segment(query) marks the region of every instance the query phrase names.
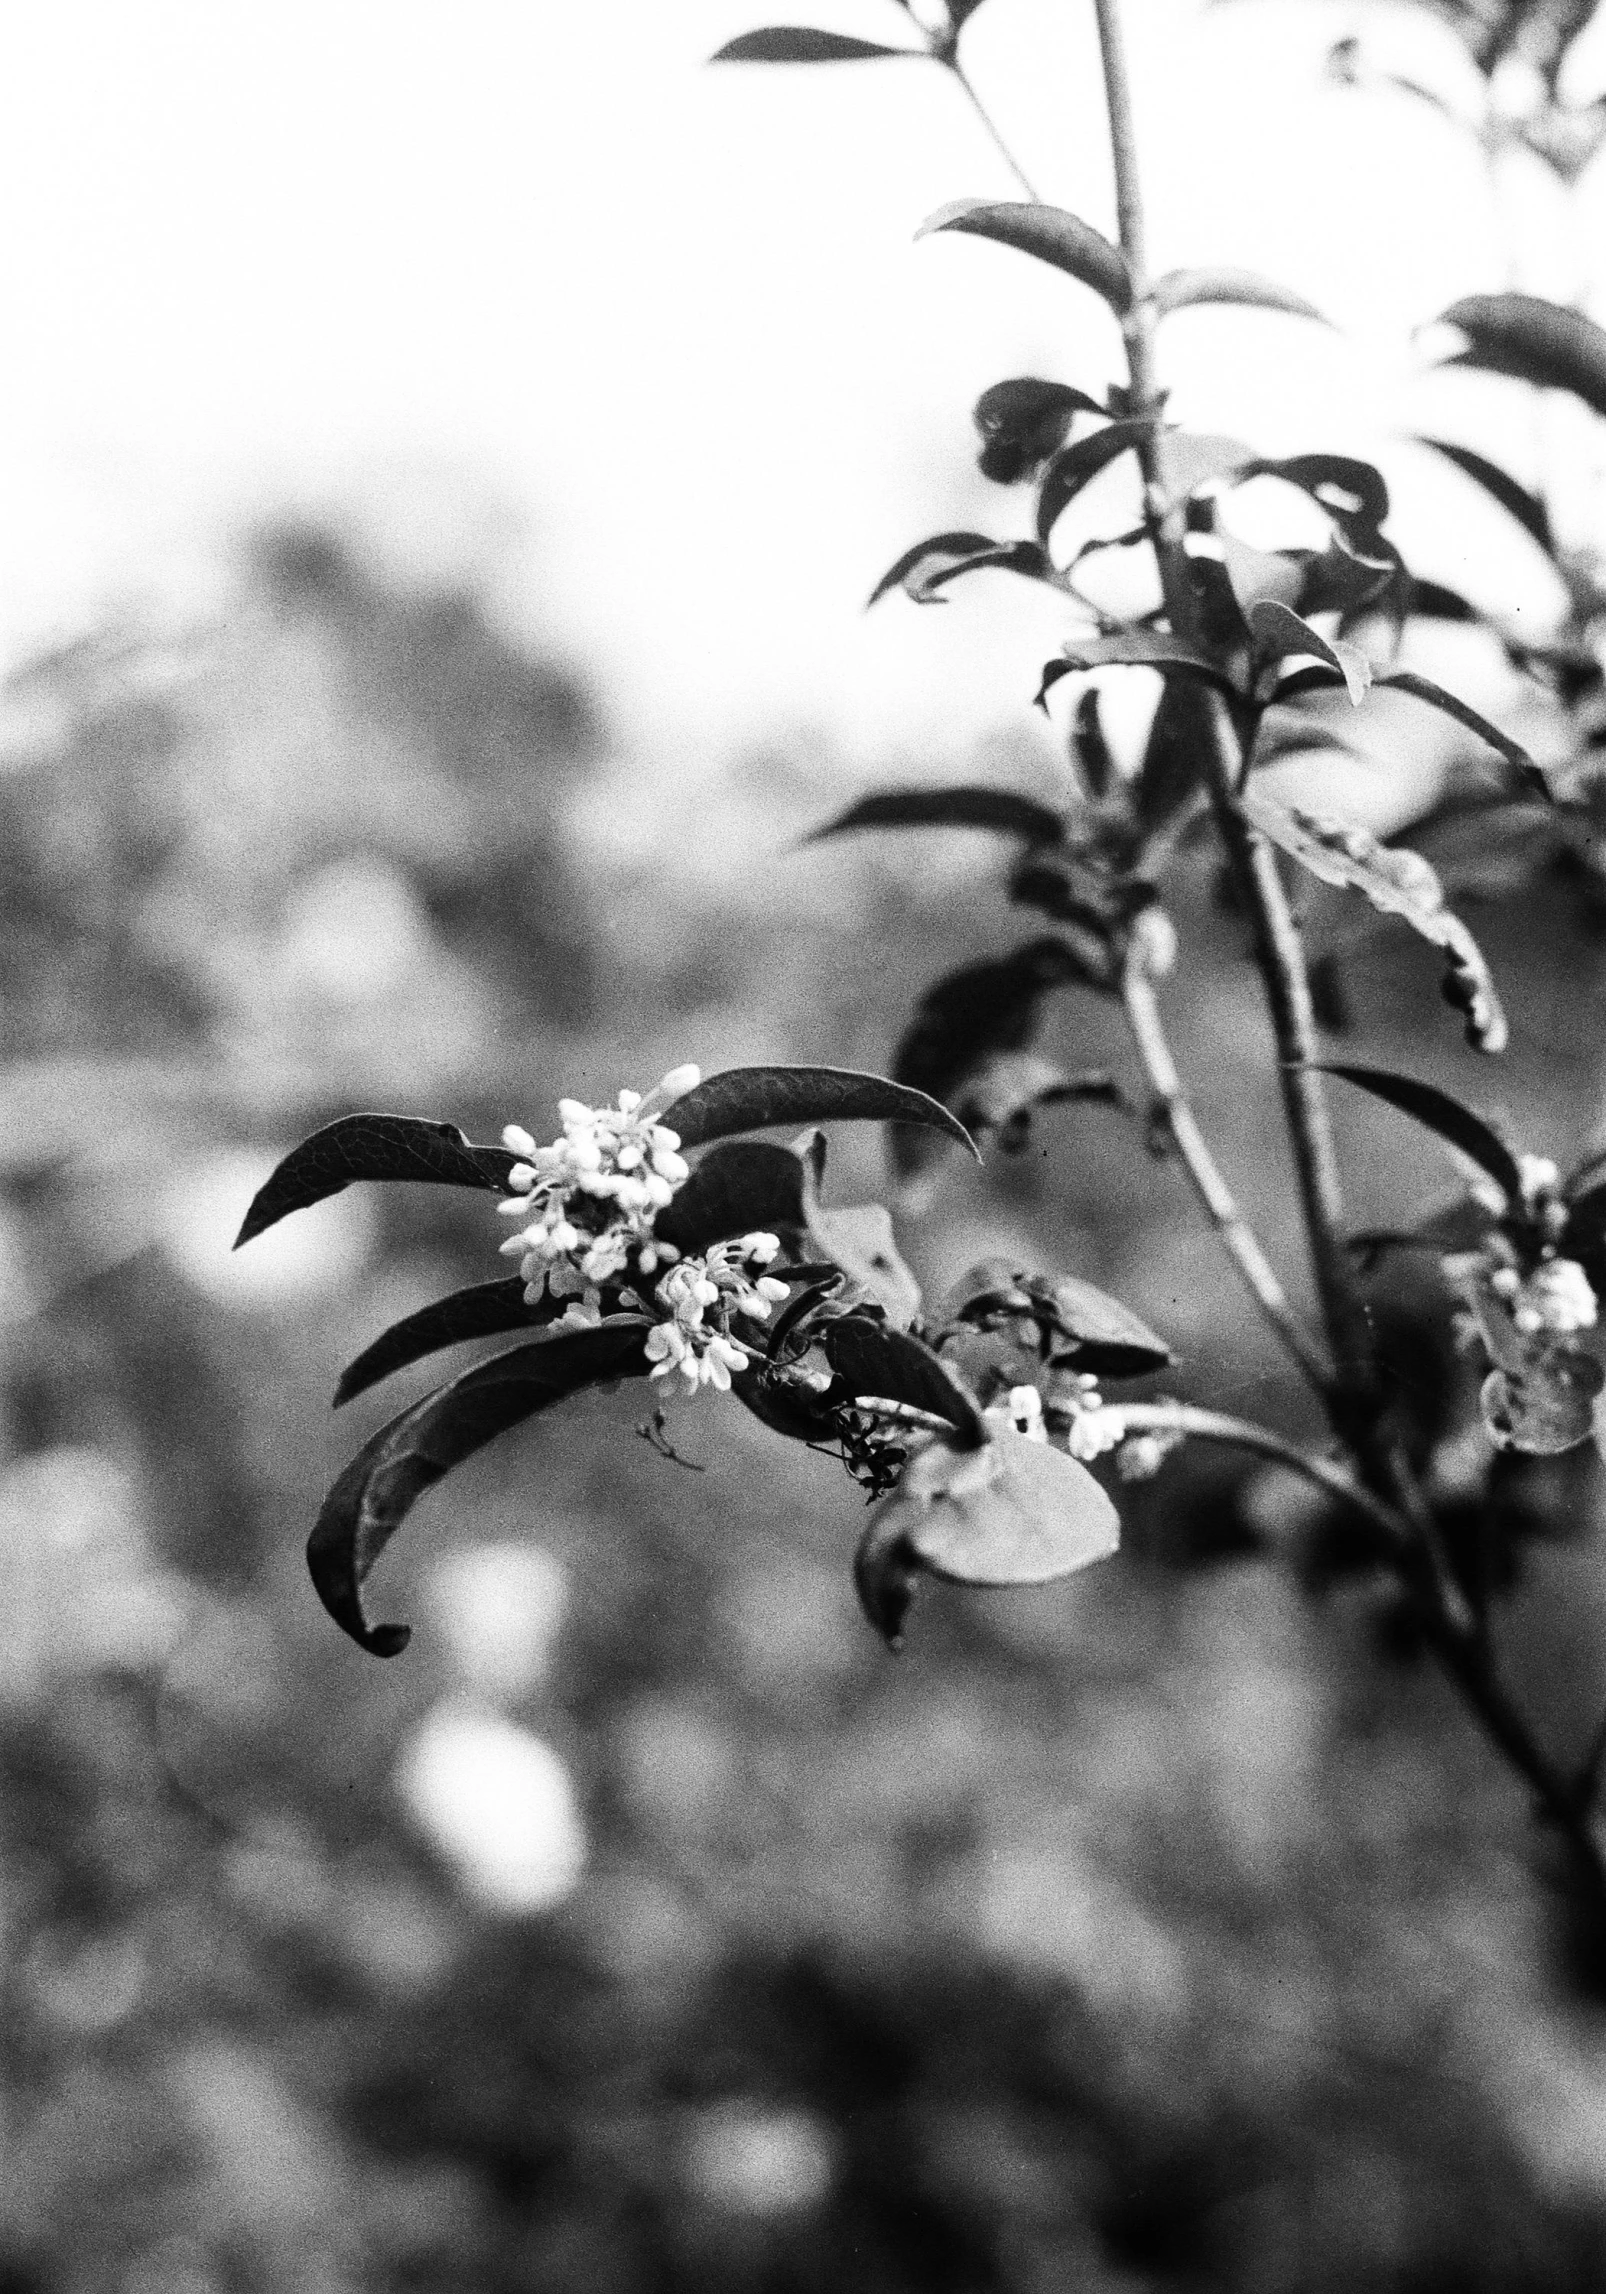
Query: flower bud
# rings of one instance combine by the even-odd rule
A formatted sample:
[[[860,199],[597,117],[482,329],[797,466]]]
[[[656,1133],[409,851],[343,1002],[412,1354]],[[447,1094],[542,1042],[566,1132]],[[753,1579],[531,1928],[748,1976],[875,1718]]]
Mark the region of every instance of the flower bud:
[[[696,1064],[687,1063],[671,1069],[662,1078],[657,1088],[658,1093],[673,1098],[694,1089],[701,1080],[701,1070]]]
[[[502,1138],[504,1146],[515,1155],[528,1158],[537,1153],[537,1143],[532,1134],[522,1127],[515,1124],[510,1124],[504,1127]]]

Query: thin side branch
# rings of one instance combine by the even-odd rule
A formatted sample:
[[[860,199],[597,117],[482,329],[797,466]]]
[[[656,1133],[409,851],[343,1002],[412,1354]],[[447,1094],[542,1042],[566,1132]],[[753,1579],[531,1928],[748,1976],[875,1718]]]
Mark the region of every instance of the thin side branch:
[[[1197,1196],[1262,1315],[1319,1393],[1325,1396],[1333,1385],[1333,1366],[1292,1307],[1258,1237],[1241,1212],[1198,1123],[1172,1056],[1153,983],[1136,947],[1123,970],[1123,999],[1131,1031],[1158,1112],[1162,1115]]]
[[[1409,1545],[1409,1532],[1398,1514],[1336,1462],[1313,1455],[1259,1423],[1190,1405],[1173,1403],[1139,1404],[1114,1403],[1106,1405],[1131,1432],[1174,1433],[1236,1447],[1257,1454],[1299,1475],[1363,1516],[1376,1533],[1387,1557],[1398,1560]]]
[[[1038,202],[1040,195],[1006,141],[964,68],[956,57],[947,60],[947,67],[963,91],[981,124],[1028,200]]]

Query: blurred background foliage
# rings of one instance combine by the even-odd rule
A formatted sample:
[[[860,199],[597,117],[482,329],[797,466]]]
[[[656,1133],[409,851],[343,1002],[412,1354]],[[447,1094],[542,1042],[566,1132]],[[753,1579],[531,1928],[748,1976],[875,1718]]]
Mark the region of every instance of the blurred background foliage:
[[[337,1370],[380,1327],[452,1285],[494,1275],[495,1221],[457,1195],[401,1189],[338,1197],[230,1258],[239,1213],[276,1156],[310,1126],[361,1104],[550,1130],[555,1099],[764,1056],[881,1066],[930,978],[1025,938],[990,851],[961,836],[798,852],[797,837],[857,792],[861,769],[794,735],[713,775],[622,741],[585,667],[535,632],[515,645],[478,593],[405,578],[357,532],[287,525],[260,533],[209,621],[106,623],[13,674],[0,709],[0,1047],[0,2294],[304,2294],[1057,2289],[1586,2289],[1606,2280],[1606,2022],[1519,1799],[1366,1578],[1282,1477],[1186,1452],[1123,1502],[1128,1542],[1116,1563],[1030,1596],[923,1595],[896,1661],[858,1616],[847,1571],[860,1500],[842,1476],[708,1398],[675,1414],[676,1466],[635,1438],[640,1396],[596,1397],[485,1452],[424,1506],[383,1573],[377,1605],[420,1628],[399,1662],[365,1660],[317,1609],[300,1553],[319,1494],[354,1442],[326,1405]],[[1070,1107],[981,1174],[957,1167],[900,1240],[934,1290],[985,1251],[1019,1249],[1114,1289],[1177,1345],[1175,1391],[1311,1431],[1307,1406],[1247,1315],[1179,1176],[1109,1110]],[[1424,954],[1318,898],[1307,917],[1356,1056],[1415,1067],[1514,1115],[1527,1146],[1566,1158],[1601,1140],[1606,957],[1597,871],[1477,853],[1475,923],[1511,1008],[1513,1052],[1475,1075]],[[1514,1681],[1556,1749],[1583,1742],[1606,1694],[1601,1473],[1592,1453],[1512,1472],[1507,1642]],[[1267,1039],[1242,928],[1201,870],[1175,902],[1189,955],[1168,993],[1200,1114],[1277,1257],[1297,1265]],[[1445,1179],[1412,1127],[1341,1107],[1356,1224],[1397,1224]],[[1433,1408],[1454,1377],[1432,1278],[1406,1264],[1376,1278],[1390,1369]],[[1133,1078],[1111,1013],[1075,994],[1055,1006],[1053,1051]],[[833,1200],[881,1186],[878,1142],[847,1131],[833,1144]],[[968,766],[1019,783],[1054,767],[1026,730]],[[1553,760],[1575,735],[1535,696],[1523,727]],[[1516,688],[1492,638],[1474,663],[1509,722]],[[1362,763],[1355,802],[1381,821],[1410,807]],[[1414,729],[1413,790],[1447,766]],[[364,1432],[400,1401],[359,1402]]]

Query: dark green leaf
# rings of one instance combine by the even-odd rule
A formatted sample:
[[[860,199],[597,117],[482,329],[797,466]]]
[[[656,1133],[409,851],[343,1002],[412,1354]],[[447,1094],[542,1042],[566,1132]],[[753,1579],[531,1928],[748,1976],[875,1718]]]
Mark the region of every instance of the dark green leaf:
[[[1105,1070],[1069,1075],[1056,1063],[1028,1050],[1001,1053],[985,1060],[956,1092],[955,1110],[976,1138],[995,1137],[999,1150],[1007,1155],[1022,1152],[1029,1141],[1031,1118],[1039,1108],[1090,1100],[1121,1109],[1127,1102],[1116,1079]]]
[[[927,1126],[945,1133],[975,1153],[974,1143],[950,1112],[918,1089],[875,1075],[823,1067],[766,1066],[732,1069],[707,1078],[664,1110],[659,1120],[679,1134],[683,1148],[735,1134],[782,1125],[809,1125],[848,1120],[871,1120]]]
[[[1130,309],[1131,283],[1124,257],[1103,235],[1069,212],[1039,203],[962,200],[939,209],[922,225],[917,237],[948,230],[976,236],[1025,252],[1093,288],[1118,314]]]
[[[250,1204],[233,1247],[238,1248],[290,1213],[334,1196],[356,1181],[416,1181],[501,1191],[517,1158],[500,1147],[473,1145],[455,1125],[376,1111],[342,1117],[308,1137],[281,1162]]]
[[[887,790],[861,799],[845,812],[808,835],[806,844],[867,829],[945,827],[983,830],[1018,837],[1032,845],[1060,843],[1064,834],[1062,817],[1040,801],[1017,792],[978,785],[963,785],[940,788]]]
[[[1045,548],[1033,541],[1023,539],[997,545],[950,563],[939,563],[904,582],[905,593],[918,604],[946,603],[941,593],[956,580],[970,573],[988,570],[1008,571],[1032,580],[1053,581],[1057,571]]]
[[[1467,447],[1421,434],[1416,441],[1449,460],[1504,508],[1528,533],[1553,561],[1557,555],[1547,507],[1543,500],[1482,455]]]
[[[1389,515],[1389,494],[1383,475],[1372,465],[1352,457],[1310,454],[1256,461],[1245,468],[1243,479],[1264,475],[1279,478],[1309,495],[1334,521],[1353,545],[1363,549]]]
[[[1071,740],[1071,753],[1089,794],[1099,802],[1108,796],[1117,779],[1117,768],[1104,731],[1099,690],[1091,686],[1078,700]]]
[[[1093,478],[1121,455],[1136,448],[1152,428],[1152,424],[1136,421],[1117,421],[1069,446],[1054,459],[1044,478],[1037,511],[1038,539],[1046,545],[1060,515]]]
[[[1259,307],[1301,317],[1328,325],[1325,315],[1303,297],[1248,270],[1231,267],[1200,267],[1169,271],[1154,283],[1153,298],[1160,315],[1189,306],[1217,304]]]
[[[700,1254],[713,1244],[749,1233],[801,1227],[805,1220],[805,1172],[801,1160],[790,1148],[763,1141],[732,1140],[711,1147],[654,1222],[655,1234],[681,1252]]]
[[[1229,693],[1234,690],[1228,677],[1219,667],[1191,651],[1182,641],[1165,634],[1131,630],[1114,637],[1072,640],[1064,649],[1064,659],[1046,664],[1035,703],[1041,707],[1052,688],[1065,677],[1108,667],[1134,666],[1154,669],[1165,677],[1204,682]]]
[[[394,1418],[358,1453],[329,1491],[309,1541],[308,1562],[315,1587],[330,1616],[362,1647],[383,1658],[399,1653],[410,1637],[408,1627],[370,1624],[362,1605],[361,1588],[379,1557],[420,1496],[465,1458],[507,1429],[584,1387],[646,1370],[645,1318],[617,1317],[587,1331],[556,1331],[477,1366]]]
[[[1320,1070],[1352,1083],[1415,1119],[1477,1164],[1500,1187],[1512,1204],[1522,1201],[1521,1174],[1513,1152],[1490,1126],[1449,1094],[1424,1081],[1373,1067],[1334,1063]]]
[[[1606,331],[1578,311],[1525,293],[1465,297],[1442,312],[1439,323],[1456,326],[1468,339],[1469,349],[1446,362],[1525,380],[1537,387],[1567,390],[1598,414],[1606,414]]]
[[[1486,963],[1466,926],[1445,905],[1442,885],[1432,865],[1417,852],[1386,847],[1367,830],[1251,792],[1240,801],[1253,826],[1322,881],[1361,892],[1378,912],[1400,918],[1443,954],[1447,967],[1446,998],[1465,1014],[1467,1040],[1479,1051],[1498,1054],[1507,1044],[1507,1024]]]
[[[927,51],[886,46],[811,28],[786,26],[765,29],[736,37],[715,53],[710,62],[810,63],[859,61],[897,57],[926,58]]]
[[[960,1448],[979,1448],[988,1435],[978,1407],[929,1347],[909,1333],[857,1315],[846,1315],[827,1321],[820,1334],[821,1348],[853,1398],[875,1397],[901,1403],[940,1417],[953,1427]]]
[[[1078,412],[1104,416],[1107,410],[1087,393],[1062,384],[1026,377],[1003,381],[984,392],[974,408],[974,421],[983,441],[980,464],[983,474],[1000,484],[1014,484],[1031,475],[1063,445]]]
[[[909,549],[882,575],[866,603],[873,605],[896,588],[907,585],[918,569],[927,564],[952,567],[990,557],[1002,547],[989,536],[969,531],[952,531],[930,537]]]
[[[335,1388],[334,1406],[338,1408],[383,1379],[441,1349],[474,1339],[547,1323],[562,1315],[569,1301],[547,1295],[533,1307],[525,1303],[522,1275],[469,1288],[439,1299],[394,1324],[348,1365]]]
[[[1548,801],[1555,801],[1547,778],[1525,748],[1493,725],[1487,718],[1434,681],[1413,671],[1393,671],[1374,678],[1377,687],[1404,692],[1430,705],[1468,729],[1515,768],[1525,784]]]
[[[1051,991],[1075,981],[1109,988],[1114,976],[1091,980],[1081,956],[1061,939],[1044,936],[1026,944],[1006,958],[960,969],[938,981],[923,997],[898,1049],[893,1069],[899,1080],[939,1100],[956,1103],[980,1073],[1001,1056],[1025,1050],[1035,1032],[1042,1000]],[[913,1177],[934,1159],[935,1146],[916,1133],[899,1132],[892,1139],[892,1160],[901,1178]]]
[[[1482,619],[1478,610],[1462,595],[1442,584],[1412,576],[1408,578],[1406,597],[1406,612],[1413,617],[1468,623]]]

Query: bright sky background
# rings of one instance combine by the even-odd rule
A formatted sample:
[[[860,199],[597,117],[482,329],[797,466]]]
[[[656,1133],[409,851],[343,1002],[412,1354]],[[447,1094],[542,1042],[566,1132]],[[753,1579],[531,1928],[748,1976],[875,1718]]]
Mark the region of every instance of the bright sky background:
[[[923,215],[958,194],[1010,196],[1011,183],[951,84],[928,65],[708,71],[701,60],[732,33],[777,18],[904,37],[891,0],[275,0],[59,0],[7,12],[0,30],[0,658],[121,601],[211,606],[226,545],[244,517],[281,506],[340,509],[402,566],[483,577],[514,628],[554,631],[596,666],[622,739],[647,754],[690,757],[793,729],[815,729],[848,756],[927,753],[1018,717],[1057,617],[1023,585],[984,579],[945,612],[860,607],[871,581],[910,539],[955,522],[1024,531],[1025,504],[974,475],[968,407],[985,383],[1026,370],[1099,386],[1117,373],[1115,329],[1091,294],[1013,253],[954,239],[911,242]],[[1475,152],[1420,104],[1326,86],[1320,62],[1333,37],[1360,29],[1376,55],[1453,89],[1467,78],[1455,44],[1425,17],[1339,0],[1128,0],[1156,263],[1225,259],[1258,267],[1313,296],[1345,332],[1261,314],[1189,313],[1170,323],[1167,364],[1179,416],[1284,451],[1322,446],[1384,455],[1408,552],[1444,578],[1504,526],[1480,526],[1458,481],[1391,439],[1416,426],[1448,428],[1530,466],[1534,432],[1524,393],[1483,379],[1418,380],[1409,332],[1455,295],[1507,284],[1508,257]],[[1090,0],[990,0],[967,35],[970,68],[1043,192],[1108,229],[1113,221]],[[1528,285],[1570,294],[1573,259],[1532,191]],[[1511,543],[1513,597],[1530,576]]]

